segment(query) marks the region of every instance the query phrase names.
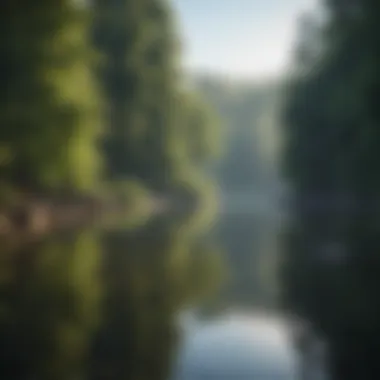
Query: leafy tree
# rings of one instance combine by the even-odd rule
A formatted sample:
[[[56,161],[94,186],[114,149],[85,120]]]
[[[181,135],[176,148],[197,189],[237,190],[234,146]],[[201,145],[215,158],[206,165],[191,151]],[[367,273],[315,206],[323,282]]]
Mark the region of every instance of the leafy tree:
[[[376,360],[372,353],[380,343],[378,319],[380,310],[374,291],[379,285],[378,235],[377,198],[379,183],[377,172],[379,137],[377,108],[378,65],[380,57],[377,33],[380,10],[377,3],[370,1],[342,1],[327,1],[326,13],[328,17],[325,24],[311,28],[314,32],[302,46],[302,57],[308,57],[302,63],[302,69],[292,79],[287,94],[284,120],[286,144],[285,156],[286,170],[295,190],[295,219],[287,240],[287,261],[284,268],[286,299],[291,308],[312,322],[314,326],[326,335],[331,346],[331,365],[333,377],[337,379],[348,379],[363,376],[369,379],[376,378],[377,368]]]
[[[210,136],[208,114],[202,110],[203,105],[182,89],[178,61],[178,44],[170,4],[161,0],[145,0],[141,1],[127,0],[113,1],[95,0],[94,5],[93,40],[100,54],[97,72],[107,106],[106,121],[106,132],[103,143],[103,149],[106,160],[106,178],[115,179],[136,178],[157,191],[176,187],[174,178],[189,167],[196,166],[199,170],[211,149],[211,141],[215,135]]]
[[[2,60],[0,107],[0,145],[1,157],[0,168],[1,176],[17,186],[32,188],[68,187],[86,189],[94,185],[99,165],[96,149],[96,140],[99,133],[98,102],[89,66],[90,54],[87,41],[87,23],[84,11],[77,8],[71,0],[60,0],[55,2],[44,1],[36,5],[26,1],[16,4],[7,1],[2,8],[1,19],[0,55]]]
[[[102,56],[98,68],[98,73],[107,105],[107,129],[104,141],[104,149],[106,160],[106,171],[109,178],[135,177],[151,182],[164,181],[163,177],[170,168],[168,146],[170,134],[173,128],[173,118],[171,110],[174,104],[176,93],[174,85],[175,73],[173,63],[173,50],[175,46],[171,31],[170,10],[163,2],[154,0],[137,2],[132,0],[116,1],[99,1],[94,1],[94,41]]]

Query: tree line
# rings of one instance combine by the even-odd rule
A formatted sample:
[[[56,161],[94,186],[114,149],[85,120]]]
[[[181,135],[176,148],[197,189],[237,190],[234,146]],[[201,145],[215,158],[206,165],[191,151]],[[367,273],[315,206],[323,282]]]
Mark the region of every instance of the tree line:
[[[284,172],[293,189],[293,218],[286,235],[286,253],[283,273],[284,301],[288,307],[310,322],[317,331],[326,338],[329,345],[330,371],[333,379],[377,378],[379,367],[376,354],[380,347],[380,305],[377,293],[380,285],[379,226],[379,177],[377,165],[380,139],[379,82],[380,44],[379,33],[380,3],[372,0],[330,0],[317,12],[303,16],[300,25],[300,36],[295,56],[295,68],[287,83],[284,93],[283,125],[284,147]]]
[[[1,56],[0,125],[0,185],[2,198],[15,191],[49,194],[71,192],[92,193],[105,185],[127,181],[135,181],[156,192],[167,192],[196,184],[183,183],[189,173],[201,173],[203,164],[212,156],[213,135],[209,133],[212,123],[204,104],[182,84],[183,75],[180,69],[180,47],[172,5],[164,0],[96,0],[84,2],[70,0],[44,1],[34,4],[24,0],[16,4],[7,0],[2,6],[0,48]]]

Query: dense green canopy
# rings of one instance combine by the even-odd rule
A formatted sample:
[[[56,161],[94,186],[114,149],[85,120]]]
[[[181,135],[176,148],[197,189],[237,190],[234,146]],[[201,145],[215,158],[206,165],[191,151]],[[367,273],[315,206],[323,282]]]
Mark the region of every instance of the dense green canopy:
[[[42,1],[37,5],[27,1],[22,1],[15,4],[4,6],[1,13],[1,23],[0,52],[2,62],[0,108],[0,167],[1,179],[26,188],[67,187],[87,189],[94,184],[99,168],[99,158],[96,153],[96,140],[100,132],[98,98],[89,66],[91,48],[88,43],[87,34],[88,23],[82,11],[74,7],[70,0]]]
[[[297,59],[298,72],[291,78],[285,94],[284,131],[285,140],[285,170],[295,190],[295,218],[287,239],[287,255],[284,271],[285,275],[286,301],[291,308],[313,322],[316,327],[325,334],[331,343],[332,351],[333,374],[335,379],[375,378],[376,359],[373,355],[380,343],[379,327],[380,305],[376,292],[380,285],[380,274],[378,202],[380,187],[378,168],[380,135],[378,106],[380,53],[379,34],[380,5],[375,1],[326,1],[325,14],[327,19],[321,23],[312,17],[305,17],[301,33],[303,38],[299,45]]]
[[[150,189],[164,191],[175,186],[175,178],[189,170],[201,171],[212,150],[209,113],[197,99],[182,87],[183,75],[180,70],[180,50],[170,3],[162,0],[95,0],[84,3],[70,0],[46,1],[33,4],[24,0],[16,6],[9,3],[1,13],[0,53],[2,58],[0,109],[0,162],[1,188],[7,185],[23,191],[79,190],[92,191],[106,181],[137,180]]]

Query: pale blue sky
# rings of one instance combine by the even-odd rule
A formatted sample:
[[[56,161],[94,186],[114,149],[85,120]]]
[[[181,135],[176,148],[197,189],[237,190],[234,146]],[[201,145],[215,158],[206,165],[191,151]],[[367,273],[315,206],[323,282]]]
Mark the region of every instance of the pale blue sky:
[[[310,9],[316,4],[317,0],[172,0],[176,7],[179,18],[180,28],[184,43],[184,65],[192,69],[216,72],[243,78],[248,77],[253,78],[277,75],[285,69],[293,43],[295,35],[295,23],[297,16],[301,11]]]

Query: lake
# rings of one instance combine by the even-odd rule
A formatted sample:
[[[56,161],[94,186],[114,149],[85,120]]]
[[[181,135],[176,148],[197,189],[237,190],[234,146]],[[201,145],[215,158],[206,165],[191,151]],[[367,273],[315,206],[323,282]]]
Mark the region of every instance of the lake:
[[[1,353],[0,378],[10,380],[54,379],[71,380],[87,379],[180,380],[224,379],[295,380],[300,378],[300,358],[293,345],[288,323],[278,309],[278,286],[276,278],[278,259],[278,221],[273,216],[266,218],[254,212],[245,213],[224,211],[209,230],[195,233],[184,221],[161,217],[136,230],[110,230],[92,229],[57,235],[13,249],[2,248],[0,270],[0,349]]]

